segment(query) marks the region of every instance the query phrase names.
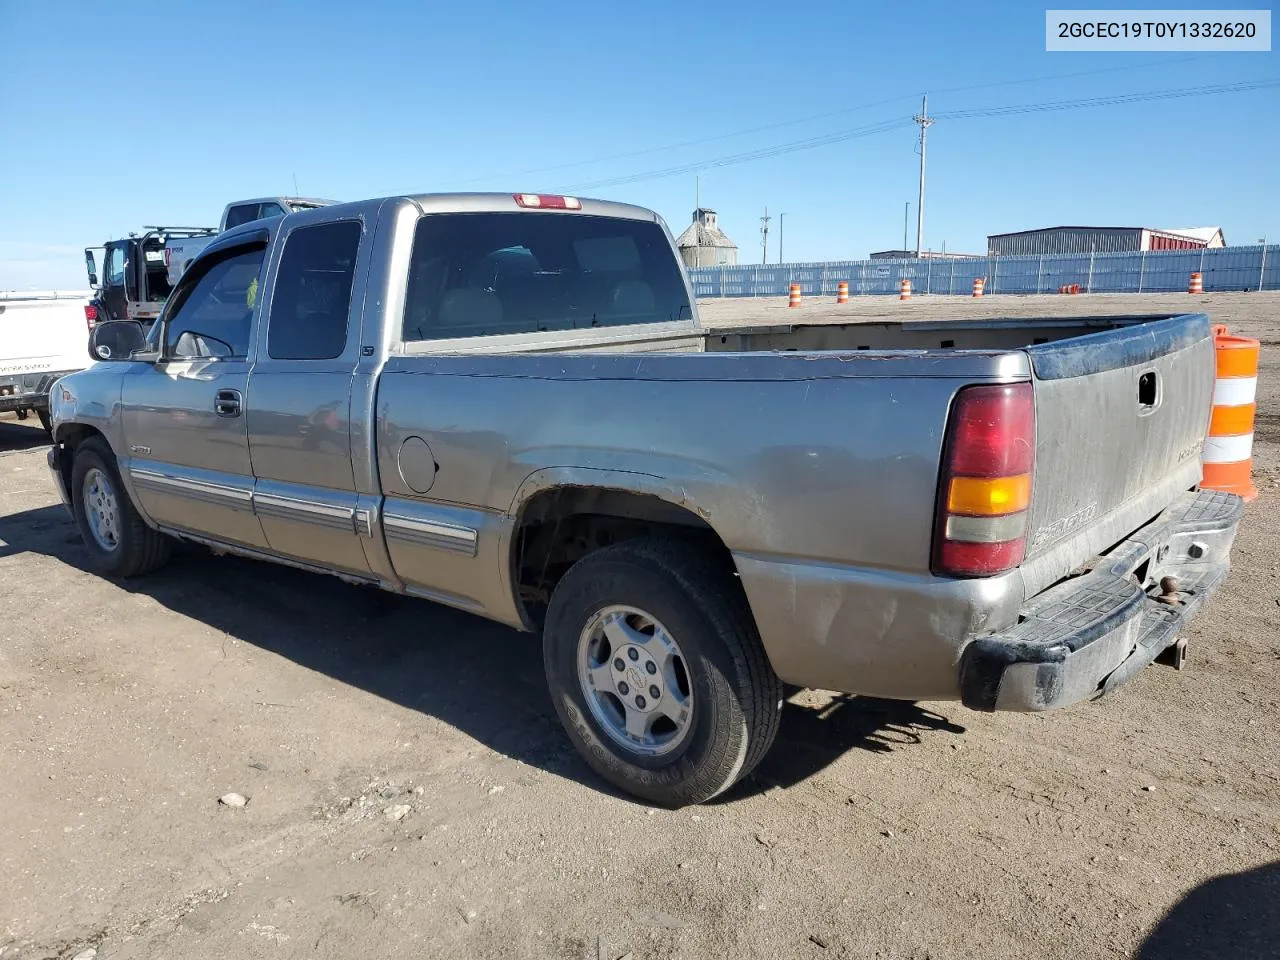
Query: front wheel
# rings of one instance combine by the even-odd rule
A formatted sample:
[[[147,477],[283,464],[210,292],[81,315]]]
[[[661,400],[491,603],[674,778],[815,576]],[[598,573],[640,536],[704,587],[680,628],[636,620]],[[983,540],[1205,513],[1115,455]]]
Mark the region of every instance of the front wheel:
[[[550,600],[544,633],[544,664],[555,707],[575,747],[597,773],[622,790],[653,803],[673,807],[703,802],[721,793],[756,766],[776,736],[783,701],[781,684],[769,665],[740,585],[717,555],[679,541],[644,539],[617,544],[588,555],[567,571]]]
[[[132,504],[122,484],[114,456],[104,441],[94,438],[81,443],[75,450],[70,489],[75,518],[93,567],[100,573],[125,578],[142,575],[161,566],[168,558],[169,542],[166,537],[147,526]]]
[[[36,412],[40,423],[47,436],[52,440],[52,425],[51,416],[49,410],[40,407]]]

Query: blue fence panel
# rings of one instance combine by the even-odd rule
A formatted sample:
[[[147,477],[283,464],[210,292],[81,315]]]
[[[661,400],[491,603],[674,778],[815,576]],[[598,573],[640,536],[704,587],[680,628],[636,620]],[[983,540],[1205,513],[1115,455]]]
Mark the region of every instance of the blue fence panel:
[[[852,295],[897,295],[901,279],[911,279],[914,294],[970,295],[973,278],[984,277],[988,294],[1052,293],[1062,286],[1078,284],[1081,291],[1143,293],[1186,291],[1191,272],[1201,272],[1206,292],[1280,289],[1280,245],[1193,250],[962,259],[947,260],[934,258],[705,267],[688,270],[697,298],[787,296],[789,284],[798,283],[805,296],[835,296],[839,281],[847,281]]]

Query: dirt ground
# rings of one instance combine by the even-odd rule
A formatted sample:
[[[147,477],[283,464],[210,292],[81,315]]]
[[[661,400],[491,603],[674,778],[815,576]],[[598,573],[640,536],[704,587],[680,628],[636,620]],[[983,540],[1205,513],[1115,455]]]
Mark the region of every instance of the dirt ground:
[[[707,302],[708,323],[788,322],[826,317],[964,317],[1199,309],[1264,342],[1254,472],[1261,495],[1247,510],[1228,584],[1189,630],[1189,669],[1150,668],[1114,697],[1049,715],[983,715],[950,703],[891,703],[805,692],[788,704],[779,742],[756,775],[720,802],[678,812],[657,811],[610,793],[575,756],[559,728],[543,683],[537,640],[455,611],[273,566],[191,552],[152,578],[120,585],[85,572],[85,555],[46,475],[44,441],[33,421],[0,420],[0,959],[223,957],[762,958],[1239,958],[1280,956],[1280,553],[1280,294],[1219,295],[867,299],[788,310],[782,300]],[[249,798],[243,809],[217,803],[230,790]]]

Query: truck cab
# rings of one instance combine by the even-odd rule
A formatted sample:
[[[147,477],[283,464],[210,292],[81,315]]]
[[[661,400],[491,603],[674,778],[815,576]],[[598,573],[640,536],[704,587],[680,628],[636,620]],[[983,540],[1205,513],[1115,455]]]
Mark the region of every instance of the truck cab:
[[[335,201],[311,198],[289,197],[267,197],[231,202],[224,210],[220,223],[220,230],[224,231],[246,223],[275,216],[332,205]]]

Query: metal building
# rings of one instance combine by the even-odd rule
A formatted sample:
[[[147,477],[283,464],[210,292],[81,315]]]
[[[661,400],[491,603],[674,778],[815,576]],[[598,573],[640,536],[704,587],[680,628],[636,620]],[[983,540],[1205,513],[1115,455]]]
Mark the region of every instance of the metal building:
[[[988,236],[988,256],[1004,256],[1078,254],[1200,249],[1225,246],[1222,230],[1217,227],[1166,229],[1131,227],[1058,226],[1047,228]]]
[[[681,258],[688,268],[738,265],[738,247],[718,228],[716,211],[699,207],[693,214],[693,222],[676,240]]]
[[[947,260],[975,259],[982,256],[978,254],[957,253],[941,251],[922,251],[918,258],[914,250],[905,250],[900,249],[873,252],[869,253],[869,259],[875,260],[884,259],[924,259]]]

